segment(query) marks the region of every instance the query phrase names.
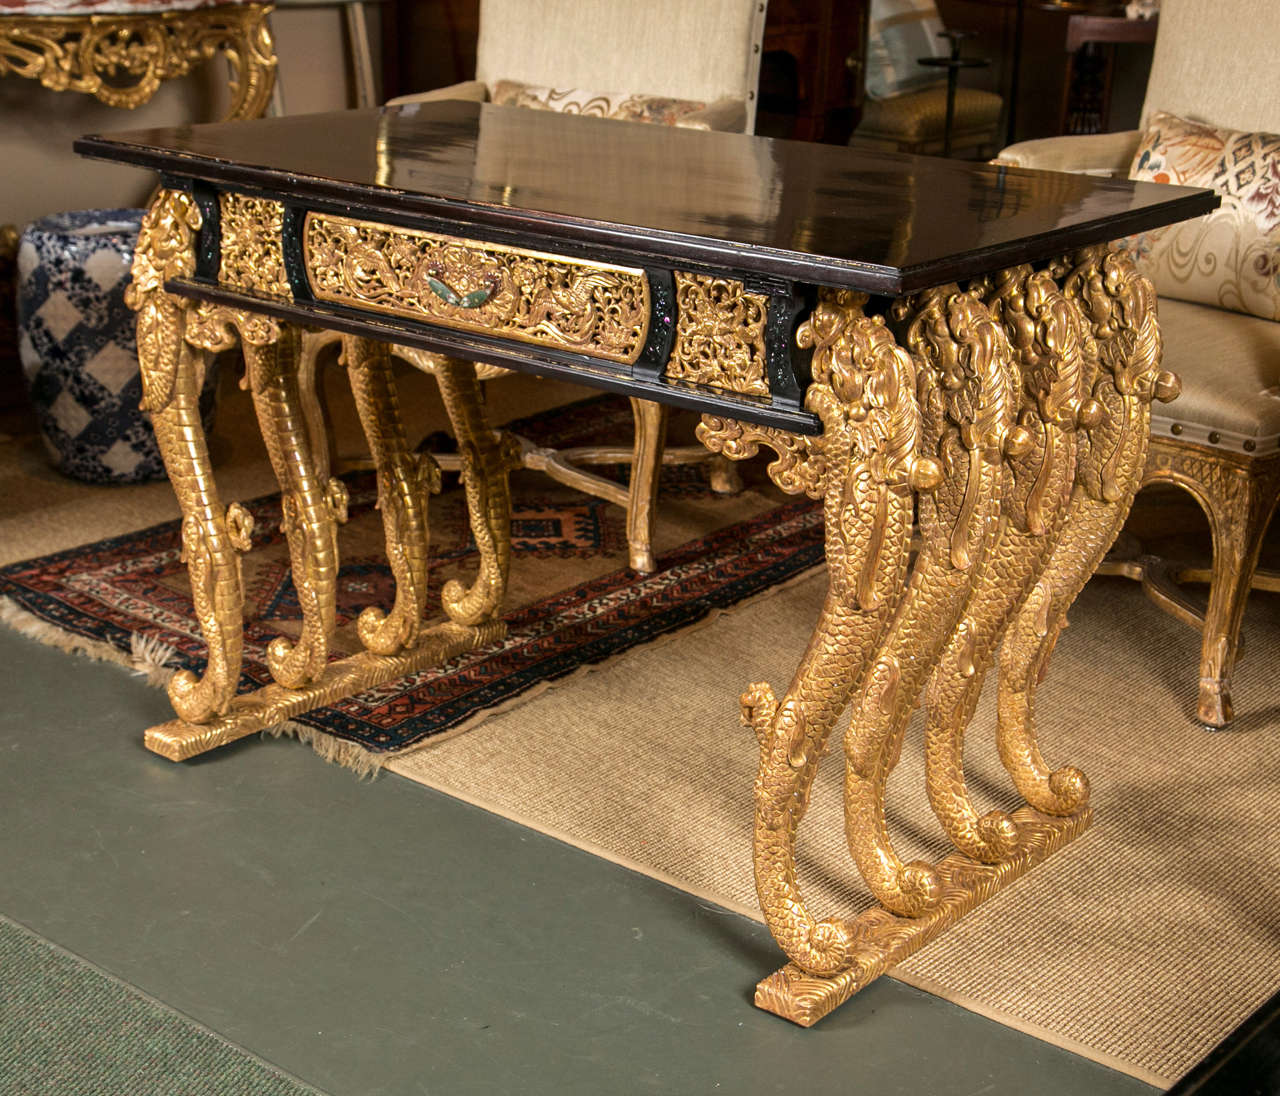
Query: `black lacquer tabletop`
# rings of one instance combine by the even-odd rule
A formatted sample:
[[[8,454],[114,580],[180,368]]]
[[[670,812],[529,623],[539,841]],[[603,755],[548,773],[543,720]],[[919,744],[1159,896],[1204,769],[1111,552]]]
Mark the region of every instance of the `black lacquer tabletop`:
[[[813,144],[627,123],[467,102],[439,102],[404,107],[148,130],[80,139],[75,148],[85,154],[306,201],[346,204],[369,213],[407,218],[418,215],[511,231],[554,245],[603,246],[646,261],[695,263],[887,293],[913,291],[1203,214],[1218,205],[1213,192]]]

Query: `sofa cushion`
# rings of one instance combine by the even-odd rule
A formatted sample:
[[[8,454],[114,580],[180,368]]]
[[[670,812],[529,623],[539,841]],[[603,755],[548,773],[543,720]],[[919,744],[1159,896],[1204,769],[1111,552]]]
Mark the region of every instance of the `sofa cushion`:
[[[1164,298],[1159,304],[1159,317],[1164,343],[1163,367],[1181,376],[1182,394],[1170,404],[1153,404],[1152,427],[1154,435],[1169,435],[1255,456],[1269,455],[1280,449],[1280,324],[1204,305]]]
[[[1203,217],[1155,229],[1130,238],[1128,244],[1142,270],[1152,278],[1161,297],[1200,302],[1280,321],[1280,135],[1229,130],[1193,122],[1165,113],[1156,113],[1144,133],[1130,171],[1130,179],[1212,188],[1222,196],[1221,208]]]
[[[705,102],[623,92],[607,92],[541,87],[510,80],[499,80],[491,89],[491,100],[497,104],[566,113],[589,115],[620,120],[675,125],[683,118],[706,108]]]
[[[930,140],[941,140],[945,129],[946,95],[944,88],[930,88],[881,100],[867,100],[856,134],[859,138],[882,137],[913,144]],[[975,132],[993,136],[1002,108],[1001,96],[979,89],[959,87],[956,92],[953,126],[953,140]]]

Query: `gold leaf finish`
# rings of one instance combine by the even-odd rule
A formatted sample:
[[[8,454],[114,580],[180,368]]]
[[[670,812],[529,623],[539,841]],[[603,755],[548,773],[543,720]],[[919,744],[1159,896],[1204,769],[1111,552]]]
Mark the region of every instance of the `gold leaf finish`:
[[[762,681],[740,696],[741,716],[760,746],[754,793],[753,868],[763,915],[790,964],[758,987],[757,1003],[808,1025],[1087,827],[1089,782],[1077,768],[1048,768],[1035,737],[1034,694],[1069,607],[1119,531],[1144,469],[1151,400],[1176,393],[1177,379],[1162,372],[1154,292],[1125,256],[1094,247],[1037,271],[1025,265],[894,301],[886,318],[868,314],[865,294],[823,288],[794,337],[813,357],[805,404],[823,426],[815,437],[704,415],[697,436],[710,451],[738,460],[772,448],[769,474],[782,490],[823,500],[828,588],[809,643],[782,697]],[[392,608],[366,610],[357,623],[365,652],[329,663],[344,490],[330,478],[310,359],[300,359],[296,329],[243,310],[180,300],[164,292],[165,279],[190,275],[200,214],[188,193],[162,190],[145,218],[128,299],[137,310],[144,394],[183,513],[182,542],[210,658],[203,678],[178,674],[170,691],[180,720],[147,732],[150,748],[181,759],[497,637],[511,556],[508,472],[521,458],[514,440],[488,428],[473,364],[424,352],[414,359],[436,376],[459,443],[463,482],[480,563],[474,582],[448,584],[440,598],[449,622],[425,628],[429,498],[439,470],[408,448],[386,344],[344,335],[343,356],[377,471],[388,558],[397,584]],[[314,283],[352,306],[602,354],[639,355],[648,319],[645,275],[313,214],[308,223],[308,266]],[[207,353],[242,344],[259,423],[282,489],[283,522],[304,617],[299,640],[275,639],[267,654],[275,685],[238,697],[242,601],[238,552],[249,547],[248,515],[218,503],[195,401]],[[681,319],[670,377],[760,395],[766,301],[729,280],[677,274]],[[853,919],[810,910],[797,882],[796,841],[820,760],[845,709],[852,708],[845,744],[845,830],[852,861],[882,906]],[[926,788],[937,818],[958,851],[935,864],[901,862],[884,816],[886,784],[902,750],[906,722],[926,697]],[[231,198],[223,203],[223,280],[247,291],[281,293],[278,204]],[[979,815],[964,784],[964,735],[999,650],[998,751],[1027,807]]]
[[[872,658],[846,740],[846,833],[850,851],[873,894],[891,911],[907,916],[919,916],[941,900],[937,872],[924,862],[903,863],[893,849],[884,814],[885,788],[909,720],[934,664],[958,627],[997,534],[1004,472],[1004,445],[1013,425],[1014,375],[1010,348],[1004,333],[977,298],[950,285],[898,302],[894,310],[918,369],[923,448],[949,473],[934,492],[921,496],[917,509],[921,541],[906,589],[890,627]]]
[[[519,443],[510,435],[494,433],[486,425],[474,363],[444,356],[436,356],[434,371],[462,458],[462,477],[472,532],[480,557],[479,573],[470,588],[453,579],[445,585],[440,599],[450,619],[460,624],[476,625],[496,615],[505,592],[511,552],[509,471],[521,465]]]
[[[215,485],[199,409],[199,397],[206,361],[185,339],[187,304],[163,291],[166,279],[189,275],[194,268],[194,235],[202,220],[194,200],[184,191],[160,190],[144,216],[125,300],[137,313],[137,344],[143,391],[141,406],[150,413],[158,445],[181,509],[183,553],[190,573],[195,610],[209,655],[203,676],[184,669],[173,675],[167,690],[178,717],[197,724],[225,713],[237,686],[241,667],[243,592],[239,550],[248,541],[248,530],[240,510],[224,511]]]
[[[387,344],[346,334],[342,338],[342,360],[347,368],[353,395],[377,471],[379,508],[383,518],[387,556],[396,584],[395,603],[389,613],[369,605],[356,621],[359,634],[368,651],[390,656],[415,646],[421,632],[427,595],[429,534],[427,508],[428,496],[441,490],[440,469],[429,455],[413,453],[406,439],[391,362],[391,349]]]
[[[284,687],[297,688],[319,679],[328,661],[328,646],[335,624],[338,565],[337,524],[346,519],[347,490],[340,481],[329,479],[325,448],[314,445],[310,423],[319,418],[319,408],[304,406],[316,398],[313,389],[302,387],[299,377],[300,333],[293,325],[280,325],[278,339],[263,346],[244,341],[247,374],[261,433],[281,490],[282,526],[290,552],[291,572],[302,612],[302,631],[296,643],[281,635],[269,642],[265,659],[273,678]]]
[[[765,326],[767,317],[768,297],[764,294],[748,292],[740,281],[675,271],[674,276],[677,313],[675,340],[665,374],[669,379],[701,384],[753,396],[768,397],[770,392],[766,370]]]
[[[286,276],[282,242],[283,222],[283,206],[280,202],[228,193],[219,195],[221,248],[219,274],[220,283],[230,288],[251,291],[292,300],[292,292]]]
[[[91,14],[58,16],[6,15],[0,19],[0,75],[13,74],[39,81],[46,89],[85,93],[112,107],[134,109],[150,100],[163,81],[187,75],[194,66],[221,54],[231,66],[232,103],[226,120],[256,118],[264,116],[274,87],[276,60],[266,4],[221,5],[186,11],[172,11],[149,14]]]
[[[801,345],[813,346],[813,379],[805,404],[823,420],[823,435],[805,438],[705,415],[697,434],[713,451],[738,459],[752,455],[764,443],[780,454],[769,470],[783,490],[808,493],[824,500],[829,589],[810,644],[781,703],[766,683],[752,684],[741,699],[743,721],[753,727],[762,748],[756,790],[754,853],[757,890],[770,929],[789,958],[807,970],[826,973],[843,969],[851,960],[852,939],[843,921],[817,919],[805,906],[795,877],[794,842],[828,738],[891,619],[905,579],[915,488],[937,482],[937,463],[919,454],[921,427],[915,396],[916,375],[911,358],[897,346],[882,320],[863,315],[864,296],[846,291],[824,291],[815,310],[796,333]]]
[[[1023,807],[1013,813],[1013,822],[1019,833],[1018,852],[996,865],[979,865],[956,853],[938,864],[939,900],[930,913],[917,918],[900,917],[878,908],[865,912],[850,925],[852,960],[848,969],[833,976],[814,975],[791,963],[759,983],[755,992],[755,1005],[809,1028],[885,972],[932,941],[964,915],[1084,832],[1092,820],[1088,810],[1066,819],[1050,818]]]
[[[997,810],[980,817],[966,790],[963,769],[963,743],[996,649],[1013,615],[1032,591],[1064,520],[1076,468],[1075,429],[1083,395],[1082,333],[1076,312],[1047,272],[1036,273],[1026,266],[1007,270],[975,287],[1011,343],[1019,377],[1018,421],[1031,445],[1006,459],[999,528],[984,569],[964,607],[961,626],[947,644],[930,678],[927,695],[926,750],[927,791],[935,813],[958,850],[976,859],[994,862],[1013,854],[1019,834],[1008,814]]]
[[[1176,386],[1176,379],[1160,372],[1161,342],[1156,317],[1154,290],[1123,253],[1093,247],[1057,265],[1053,271],[1063,278],[1063,293],[1073,304],[1081,325],[1084,382],[1106,414],[1094,427],[1079,434],[1075,482],[1059,537],[1037,579],[1040,591],[1015,613],[999,652],[998,739],[1000,755],[1020,794],[1035,808],[1047,814],[1066,815],[1080,809],[1088,801],[1089,785],[1084,773],[1070,766],[1050,771],[1037,744],[1034,705],[1036,691],[1069,608],[1118,535],[1140,483],[1148,445],[1150,402],[1157,393]]]
[[[307,215],[304,236],[304,261],[316,299],[564,350],[577,351],[624,364],[633,363],[643,350],[649,327],[649,285],[643,270],[567,259],[543,253],[367,223],[313,212]],[[460,299],[473,295],[482,302],[469,306],[442,298],[440,286]]]

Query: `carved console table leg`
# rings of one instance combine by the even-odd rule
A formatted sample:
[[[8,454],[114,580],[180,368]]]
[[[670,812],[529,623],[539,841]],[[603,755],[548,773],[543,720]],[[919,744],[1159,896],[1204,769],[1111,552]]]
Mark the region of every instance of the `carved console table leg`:
[[[905,323],[905,341],[918,365],[924,446],[949,473],[934,493],[920,498],[918,509],[922,540],[903,599],[886,638],[874,656],[846,740],[846,832],[851,853],[874,896],[891,911],[914,918],[940,902],[940,882],[934,868],[923,862],[903,863],[892,848],[884,816],[886,782],[900,751],[903,734],[933,665],[956,629],[998,530],[1005,444],[1013,426],[1014,376],[1008,342],[979,300],[949,285],[897,303],[893,313]]]
[[[1066,297],[1073,302],[1082,329],[1086,383],[1106,414],[1089,431],[1080,433],[1076,480],[1062,532],[1030,596],[1016,615],[1000,650],[998,746],[1002,760],[1018,790],[1031,806],[1049,815],[1067,815],[1084,808],[1090,792],[1086,776],[1073,766],[1050,771],[1038,748],[1035,726],[1035,694],[1068,610],[1117,537],[1139,486],[1148,448],[1150,401],[1174,399],[1180,387],[1176,376],[1160,371],[1161,342],[1156,317],[1154,291],[1125,255],[1092,248],[1057,268]]]
[[[415,645],[420,633],[427,596],[429,532],[426,497],[441,490],[440,469],[429,455],[411,452],[400,413],[389,344],[349,335],[342,338],[342,359],[346,366],[360,419],[377,469],[379,502],[384,525],[387,555],[396,583],[395,603],[389,614],[371,606],[362,611],[357,626],[362,641],[369,650],[388,656]]]
[[[180,719],[198,725],[225,713],[237,688],[241,669],[243,594],[239,552],[248,549],[252,523],[247,512],[234,503],[224,514],[213,477],[198,404],[206,359],[186,342],[188,304],[164,292],[165,279],[188,274],[194,269],[193,234],[201,225],[200,213],[191,197],[182,191],[160,191],[144,218],[125,299],[137,313],[137,342],[143,389],[142,407],[151,414],[158,445],[183,514],[182,541],[197,617],[209,651],[203,675],[180,670],[169,683],[169,696]]]
[[[1065,611],[1094,565],[1080,551],[1115,535],[1141,471],[1150,398],[1172,393],[1174,380],[1157,372],[1159,344],[1150,290],[1120,258],[1098,251],[1080,255],[1074,268],[1038,273],[1020,267],[979,284],[968,294],[948,286],[894,306],[912,357],[889,369],[890,354],[901,355],[880,320],[863,317],[857,296],[826,292],[796,338],[815,347],[808,405],[823,418],[824,434],[810,439],[705,416],[698,435],[711,450],[740,459],[766,443],[779,453],[769,472],[782,488],[825,498],[829,592],[812,640],[786,696],[779,702],[766,684],[754,684],[742,698],[744,716],[760,738],[755,855],[757,887],[768,924],[791,963],[758,985],[755,1003],[801,1024],[811,1024],[1083,831],[1092,819],[1083,795],[1050,797],[1043,790],[1064,781],[1045,772],[1029,717],[1010,730],[1002,679],[1001,755],[1032,806],[981,818],[968,797],[963,774],[963,740],[985,673],[1003,636],[1002,658],[1021,657],[1038,674],[1052,645],[1051,609]],[[846,821],[851,854],[873,893],[885,904],[854,919],[817,919],[797,891],[794,839],[831,726],[851,698],[858,698],[846,743]],[[930,802],[960,851],[933,865],[904,865],[893,852],[883,813],[884,783],[900,748],[902,729],[927,680],[929,708],[926,766]],[[907,579],[905,539],[915,492],[923,542]],[[1068,769],[1065,783],[1088,793],[1083,777]],[[1105,498],[1106,523],[1084,499]]]
[[[200,208],[186,191],[160,191],[143,223],[128,300],[138,314],[138,340],[144,380],[144,407],[151,410],[165,464],[184,512],[183,545],[191,574],[193,598],[210,653],[202,678],[185,671],[175,675],[169,691],[179,718],[146,731],[147,747],[177,762],[503,637],[505,625],[492,617],[502,590],[501,582],[487,582],[494,607],[474,625],[454,620],[417,632],[417,642],[385,655],[371,650],[335,662],[326,661],[332,631],[337,567],[336,524],[345,513],[345,488],[329,477],[310,371],[300,372],[298,331],[261,315],[173,297],[162,290],[166,279],[189,276],[195,267],[194,234],[201,226]],[[222,515],[197,405],[205,354],[233,347],[242,344],[261,428],[283,491],[286,535],[304,613],[303,636],[295,646],[277,639],[268,651],[275,684],[237,696],[242,650],[243,595],[238,550],[249,549],[249,514],[235,503]],[[467,428],[480,488],[469,491],[469,501],[485,503],[483,514],[473,510],[473,525],[504,545],[509,544],[509,505],[502,451],[483,423],[472,379],[453,384],[458,421]],[[395,421],[395,407],[375,378],[366,386],[373,399],[363,408]],[[390,466],[405,467],[393,460],[395,425],[384,425],[379,447]],[[507,548],[489,550],[489,571],[505,580]],[[408,619],[411,613],[393,608],[388,620]],[[501,539],[488,532],[497,520]],[[425,561],[425,519],[421,555]]]
[[[267,648],[267,664],[274,679],[287,688],[297,688],[315,681],[325,668],[335,623],[338,566],[337,525],[346,519],[347,493],[344,484],[327,476],[327,452],[313,447],[310,423],[315,421],[319,409],[305,410],[304,403],[316,401],[314,388],[303,389],[299,382],[300,331],[283,323],[275,340],[260,345],[243,339],[247,376],[264,442],[282,492],[282,525],[289,547],[293,579],[303,614],[302,631],[296,643],[280,635]]]
[[[1083,376],[1081,338],[1074,310],[1047,272],[1035,273],[1027,266],[1007,270],[973,289],[981,295],[1010,340],[1019,372],[1019,425],[1026,431],[1030,446],[1007,461],[998,537],[964,611],[963,618],[934,671],[927,694],[926,754],[927,788],[932,807],[956,848],[983,862],[1001,861],[1015,850],[1020,832],[1008,814],[999,810],[980,817],[966,790],[963,767],[964,734],[977,706],[984,680],[1009,621],[1030,593],[1062,528],[1076,468],[1076,424],[1081,413]],[[1095,419],[1101,409],[1089,405]]]
[[[455,579],[446,584],[442,592],[442,603],[450,619],[461,624],[475,624],[495,617],[504,596],[511,553],[509,469],[519,466],[518,445],[507,435],[498,436],[490,430],[483,415],[481,395],[473,363],[443,356],[435,357],[435,372],[462,458],[462,476],[472,528],[480,556],[480,570],[474,582],[468,589]]]
[[[769,474],[784,491],[824,498],[829,587],[820,618],[791,685],[780,704],[767,684],[752,684],[742,698],[743,717],[759,738],[761,753],[756,789],[754,856],[757,891],[770,929],[788,957],[808,970],[833,974],[854,962],[855,928],[840,920],[819,921],[807,908],[796,883],[795,838],[830,731],[862,679],[904,588],[915,490],[934,488],[942,476],[937,461],[918,455],[920,419],[915,397],[915,370],[910,357],[897,347],[883,321],[862,315],[863,296],[847,292],[827,292],[797,334],[801,345],[815,348],[807,404],[822,418],[822,436],[806,438],[706,415],[697,433],[707,448],[735,459],[750,457],[765,443],[778,453]]]

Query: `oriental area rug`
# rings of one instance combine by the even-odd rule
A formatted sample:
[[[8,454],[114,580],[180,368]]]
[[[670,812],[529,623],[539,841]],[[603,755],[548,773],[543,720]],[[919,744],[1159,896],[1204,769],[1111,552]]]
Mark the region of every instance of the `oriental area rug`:
[[[663,469],[661,527],[655,541],[659,569],[647,576],[628,569],[623,511],[528,471],[513,475],[512,557],[506,639],[298,718],[284,729],[311,742],[324,755],[363,772],[378,768],[389,756],[466,725],[478,716],[576,670],[695,623],[709,614],[785,582],[822,560],[821,508],[807,500],[788,500],[766,484],[723,497],[710,490],[706,466],[685,464]],[[40,639],[129,665],[161,684],[177,669],[202,670],[205,653],[180,552],[180,523],[168,523],[0,568],[0,617]],[[271,682],[264,655],[272,637],[298,634],[301,612],[280,524],[280,498],[275,494],[246,503],[254,519],[253,549],[243,557],[245,600],[245,662],[239,689],[246,692]],[[339,659],[361,649],[354,622],[366,606],[389,606],[395,597],[372,472],[348,477],[349,519],[339,532],[338,629],[329,657]],[[456,474],[431,505],[431,594],[435,600],[427,615],[441,618],[438,593],[450,579],[474,577],[478,560]],[[583,445],[626,434],[633,419],[626,399],[596,398],[509,425],[535,444]]]
[[[823,593],[820,510],[772,491],[750,467],[744,493],[717,497],[699,467],[668,468],[661,498],[657,573],[642,579],[626,570],[621,511],[528,474],[515,476],[514,554],[506,641],[317,714],[289,730],[357,770],[382,767],[758,920],[750,858],[756,742],[739,724],[737,696],[753,680],[784,688],[804,647]],[[1095,822],[1087,833],[894,970],[893,977],[1164,1088],[1177,1080],[1280,987],[1280,677],[1280,597],[1257,593],[1249,604],[1235,686],[1237,720],[1228,731],[1209,735],[1193,721],[1199,635],[1150,606],[1135,583],[1095,578],[1074,608],[1038,700],[1041,745],[1051,765],[1078,764],[1092,779]],[[49,642],[130,663],[161,683],[173,668],[201,662],[173,524],[5,567],[0,574],[5,619]],[[872,904],[844,848],[838,731],[799,837],[801,887],[818,915],[854,913]],[[249,684],[262,681],[261,648],[297,613],[278,527],[278,499],[254,503],[261,549],[247,557]],[[351,649],[350,623],[364,605],[390,600],[371,481],[351,479],[352,517],[343,530],[342,650]],[[917,714],[889,788],[889,826],[903,859],[937,859],[948,851],[924,794],[922,728]],[[994,706],[989,687],[966,742],[966,775],[980,809],[1013,806],[1012,790],[994,749]],[[456,487],[432,501],[433,588],[474,565],[460,495]],[[604,426],[627,428],[626,403],[595,400],[519,426],[535,439],[588,443]],[[809,1035],[857,1019],[856,998]]]

